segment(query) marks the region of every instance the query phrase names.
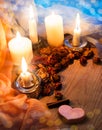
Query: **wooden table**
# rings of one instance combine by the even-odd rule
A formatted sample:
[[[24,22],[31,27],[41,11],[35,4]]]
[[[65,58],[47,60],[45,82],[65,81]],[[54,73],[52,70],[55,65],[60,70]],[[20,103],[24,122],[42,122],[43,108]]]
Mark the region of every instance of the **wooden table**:
[[[58,113],[58,108],[50,109],[53,119],[50,123],[50,124],[52,127],[54,123],[55,124],[59,127],[58,128],[54,128],[56,127],[49,129],[50,130],[102,130],[102,64],[100,65],[94,64],[92,60],[93,59],[89,59],[87,64],[86,66],[82,66],[79,61],[80,60],[74,60],[74,63],[70,65],[64,70],[61,72],[60,72],[62,84],[63,84],[63,87],[61,91],[63,93],[64,97],[70,99],[71,103],[70,105],[73,107],[80,107],[84,109],[86,113],[86,119],[82,122],[77,124],[73,124],[69,125],[68,123],[63,122]],[[40,100],[45,103],[56,101],[53,94],[52,96],[47,96],[41,99]],[[6,66],[4,70],[1,70],[1,72],[10,77],[9,71],[10,72],[11,72],[11,68],[9,66],[9,70],[6,71]],[[5,64],[8,68],[8,64],[9,64],[6,59],[7,64],[6,62]],[[97,51],[95,47],[94,50],[97,54]],[[47,128],[45,129],[41,129],[44,130],[49,130]]]
[[[86,66],[82,66],[79,61],[79,60],[74,61],[74,64],[68,66],[65,70],[60,73],[61,77],[62,85],[63,83],[63,88],[61,91],[64,95],[64,97],[70,99],[71,101],[71,106],[74,107],[80,107],[84,109],[86,113],[87,118],[81,123],[68,125],[68,124],[62,121],[59,117],[58,113],[58,109],[56,108],[49,110],[52,112],[53,120],[54,122],[52,123],[57,122],[59,119],[59,123],[61,121],[61,125],[57,127],[61,130],[102,130],[102,65],[97,65],[93,63],[92,59],[90,60],[88,60],[88,64]],[[55,101],[54,95],[53,95],[41,99],[42,102],[46,103],[50,102]]]

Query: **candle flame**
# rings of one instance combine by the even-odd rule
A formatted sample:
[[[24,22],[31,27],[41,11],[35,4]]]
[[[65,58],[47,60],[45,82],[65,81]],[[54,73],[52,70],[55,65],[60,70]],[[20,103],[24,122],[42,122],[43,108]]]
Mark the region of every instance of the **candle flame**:
[[[80,30],[80,17],[79,13],[77,13],[76,22],[76,29],[79,30]]]
[[[23,56],[22,60],[22,64],[21,65],[22,71],[23,73],[27,72],[27,64],[25,58]]]

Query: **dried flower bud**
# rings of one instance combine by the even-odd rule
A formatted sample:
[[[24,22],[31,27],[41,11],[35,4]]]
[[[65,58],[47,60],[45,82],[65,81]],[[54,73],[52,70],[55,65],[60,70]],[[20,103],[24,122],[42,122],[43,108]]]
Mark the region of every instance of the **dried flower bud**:
[[[98,64],[102,63],[101,62],[101,59],[98,57],[94,57],[93,59],[93,63]]]
[[[52,78],[54,82],[59,82],[60,80],[60,76],[58,74],[54,74],[53,76],[52,74]]]
[[[81,57],[81,53],[77,51],[75,52],[74,53],[74,57],[75,59],[79,59]]]
[[[94,54],[94,53],[91,49],[90,51],[86,51],[84,55],[87,59],[89,59],[93,58]]]
[[[61,67],[61,63],[57,63],[57,65],[56,63],[54,67],[57,73],[58,72],[60,71],[62,66]]]
[[[69,53],[67,56],[68,60],[69,60],[69,64],[72,64],[74,61],[74,54],[73,53]]]
[[[55,98],[58,100],[62,100],[63,96],[64,95],[60,92],[56,91],[55,94]]]
[[[42,93],[43,96],[48,96],[52,93],[52,89],[50,85],[48,84],[49,85],[45,85],[43,90]]]
[[[61,64],[63,68],[67,67],[69,63],[69,59],[66,57],[67,58],[63,58],[61,62]]]
[[[86,60],[85,56],[81,56],[80,61],[81,65],[85,66],[87,63],[87,58]]]
[[[62,83],[61,82],[57,82],[57,84],[56,82],[54,86],[55,90],[61,90],[62,88]]]

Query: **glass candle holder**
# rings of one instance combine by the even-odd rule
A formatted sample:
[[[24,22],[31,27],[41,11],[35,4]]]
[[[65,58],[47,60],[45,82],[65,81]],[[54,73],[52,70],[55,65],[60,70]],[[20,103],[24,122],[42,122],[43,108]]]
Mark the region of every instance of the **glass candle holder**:
[[[71,50],[75,51],[79,51],[83,49],[87,44],[87,42],[85,38],[80,38],[80,42],[78,46],[74,46],[72,43],[73,38],[72,35],[68,34],[68,38],[65,38],[64,43],[64,44],[70,48]]]
[[[16,90],[17,89],[19,92],[24,93],[28,95],[28,97],[31,97],[38,98],[41,91],[40,84],[40,78],[34,73],[27,72],[26,75],[23,73],[22,73],[18,76],[14,82],[14,86]]]

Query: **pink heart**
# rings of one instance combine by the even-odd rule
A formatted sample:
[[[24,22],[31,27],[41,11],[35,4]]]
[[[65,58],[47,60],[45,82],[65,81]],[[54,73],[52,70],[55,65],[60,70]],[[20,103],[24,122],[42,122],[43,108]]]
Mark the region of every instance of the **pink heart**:
[[[76,123],[83,120],[85,116],[85,111],[81,108],[73,108],[67,105],[64,105],[60,106],[58,110],[59,114],[65,118],[65,120],[66,118],[68,122],[71,123]]]

